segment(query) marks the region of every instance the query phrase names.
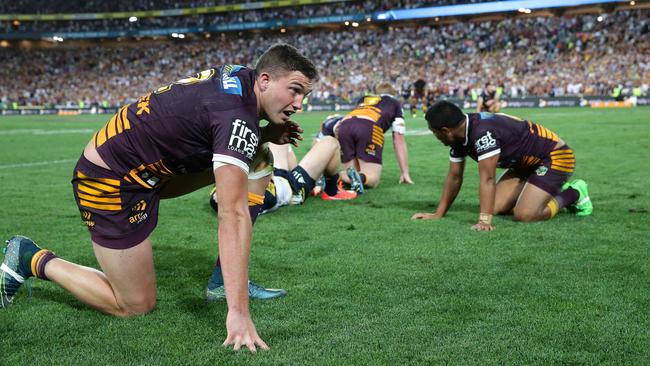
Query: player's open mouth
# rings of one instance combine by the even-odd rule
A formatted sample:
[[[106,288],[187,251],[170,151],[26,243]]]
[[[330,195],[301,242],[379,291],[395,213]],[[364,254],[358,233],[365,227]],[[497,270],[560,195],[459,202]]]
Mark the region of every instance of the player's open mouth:
[[[284,111],[282,112],[286,117],[287,115],[287,119],[289,119],[292,114],[296,112],[290,111]]]

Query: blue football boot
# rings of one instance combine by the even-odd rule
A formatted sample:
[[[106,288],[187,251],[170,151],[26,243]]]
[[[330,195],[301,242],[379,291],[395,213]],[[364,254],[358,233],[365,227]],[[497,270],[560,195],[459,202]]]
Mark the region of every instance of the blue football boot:
[[[4,308],[9,307],[12,303],[15,295],[23,283],[29,278],[33,276],[31,268],[31,262],[33,255],[42,249],[30,239],[26,237],[17,235],[6,241],[7,245],[4,249],[5,256],[0,268],[0,308]]]
[[[364,192],[364,185],[360,175],[355,168],[351,167],[349,167],[346,171],[347,174],[351,181],[350,186],[351,189],[359,194],[363,194]]]
[[[265,288],[249,280],[248,287],[249,298],[252,299],[265,300],[277,298],[285,296],[288,293],[282,289],[275,289]],[[208,301],[214,301],[226,299],[224,284],[216,284],[209,282],[206,292],[206,297]]]

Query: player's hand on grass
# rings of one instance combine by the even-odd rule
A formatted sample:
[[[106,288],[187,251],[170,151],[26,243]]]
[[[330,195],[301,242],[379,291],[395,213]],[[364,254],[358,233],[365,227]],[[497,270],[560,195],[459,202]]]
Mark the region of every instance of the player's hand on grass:
[[[304,132],[298,123],[292,121],[288,121],[283,124],[278,124],[270,123],[262,129],[262,142],[270,142],[281,145],[289,143],[297,147],[299,141],[303,139],[301,134]]]
[[[256,345],[263,349],[269,349],[269,346],[260,338],[250,317],[250,315],[229,311],[226,319],[227,337],[223,344],[224,348],[232,344],[234,350],[237,351],[243,346],[248,348],[252,353],[257,351]]]
[[[410,218],[413,220],[439,220],[443,217],[435,213],[416,213]]]
[[[478,223],[472,226],[472,230],[477,231],[493,231],[495,230],[495,226],[491,224],[483,222],[478,222]]]
[[[414,184],[414,183],[409,174],[403,174],[400,176],[399,183],[400,184]]]

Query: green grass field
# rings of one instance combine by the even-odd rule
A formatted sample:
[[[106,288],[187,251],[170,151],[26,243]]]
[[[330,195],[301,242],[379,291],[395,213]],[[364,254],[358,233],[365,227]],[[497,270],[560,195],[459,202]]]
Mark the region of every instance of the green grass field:
[[[272,350],[253,354],[224,349],[226,302],[206,303],[203,292],[217,253],[215,216],[207,204],[209,188],[161,204],[159,225],[153,236],[159,290],[157,310],[146,316],[124,319],[111,318],[91,310],[52,283],[35,280],[31,299],[23,287],[11,308],[0,312],[0,365],[54,364],[69,365],[218,365],[231,364],[264,365],[469,364],[650,364],[650,198],[648,193],[650,146],[650,108],[613,110],[571,109],[534,109],[505,111],[535,121],[555,131],[575,150],[578,163],[575,176],[587,180],[595,207],[593,217],[579,218],[563,212],[553,221],[522,225],[507,217],[495,218],[496,232],[471,232],[478,215],[477,164],[468,161],[464,188],[446,218],[438,222],[410,222],[411,214],[434,209],[448,166],[447,149],[427,133],[423,118],[408,119],[410,167],[415,186],[397,185],[399,174],[389,137],[387,141],[383,179],[380,187],[351,202],[327,202],[317,199],[261,217],[255,227],[250,272],[252,279],[270,287],[281,287],[290,291],[286,299],[251,303],[256,329]],[[47,116],[0,117],[0,235],[5,238],[18,233],[32,237],[64,258],[85,265],[97,267],[88,236],[73,199],[70,183],[72,169],[90,135],[104,124],[110,116],[46,117]],[[296,115],[309,137],[315,133],[325,113]],[[305,142],[297,152],[302,157],[309,144]]]

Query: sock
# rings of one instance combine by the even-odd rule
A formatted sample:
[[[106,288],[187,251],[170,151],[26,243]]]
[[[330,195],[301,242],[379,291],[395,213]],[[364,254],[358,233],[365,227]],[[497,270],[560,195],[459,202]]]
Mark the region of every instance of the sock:
[[[254,225],[258,216],[261,211],[262,206],[264,202],[264,196],[255,194],[250,192],[248,194],[248,201],[249,213],[251,217],[251,221],[253,225]],[[213,272],[209,281],[209,284],[216,285],[223,285],[224,283],[223,277],[221,269],[220,259],[218,256]]]
[[[359,172],[359,174],[361,178],[362,182],[364,185],[364,187],[367,183],[367,176],[363,173]]]
[[[249,212],[252,224],[254,225],[258,216],[261,211],[262,207],[264,204],[264,196],[249,192],[248,195],[248,204]]]
[[[336,175],[330,176],[326,176],[325,179],[325,183],[324,192],[329,196],[335,196],[338,192],[338,181],[339,177],[338,174]]]
[[[553,198],[557,201],[558,207],[558,211],[565,207],[576,202],[579,197],[579,192],[573,188],[569,187],[569,188],[558,194]]]
[[[49,280],[45,273],[45,267],[47,263],[53,259],[58,258],[52,251],[45,249],[41,249],[33,255],[31,262],[31,271],[33,275],[41,279],[50,281]]]

